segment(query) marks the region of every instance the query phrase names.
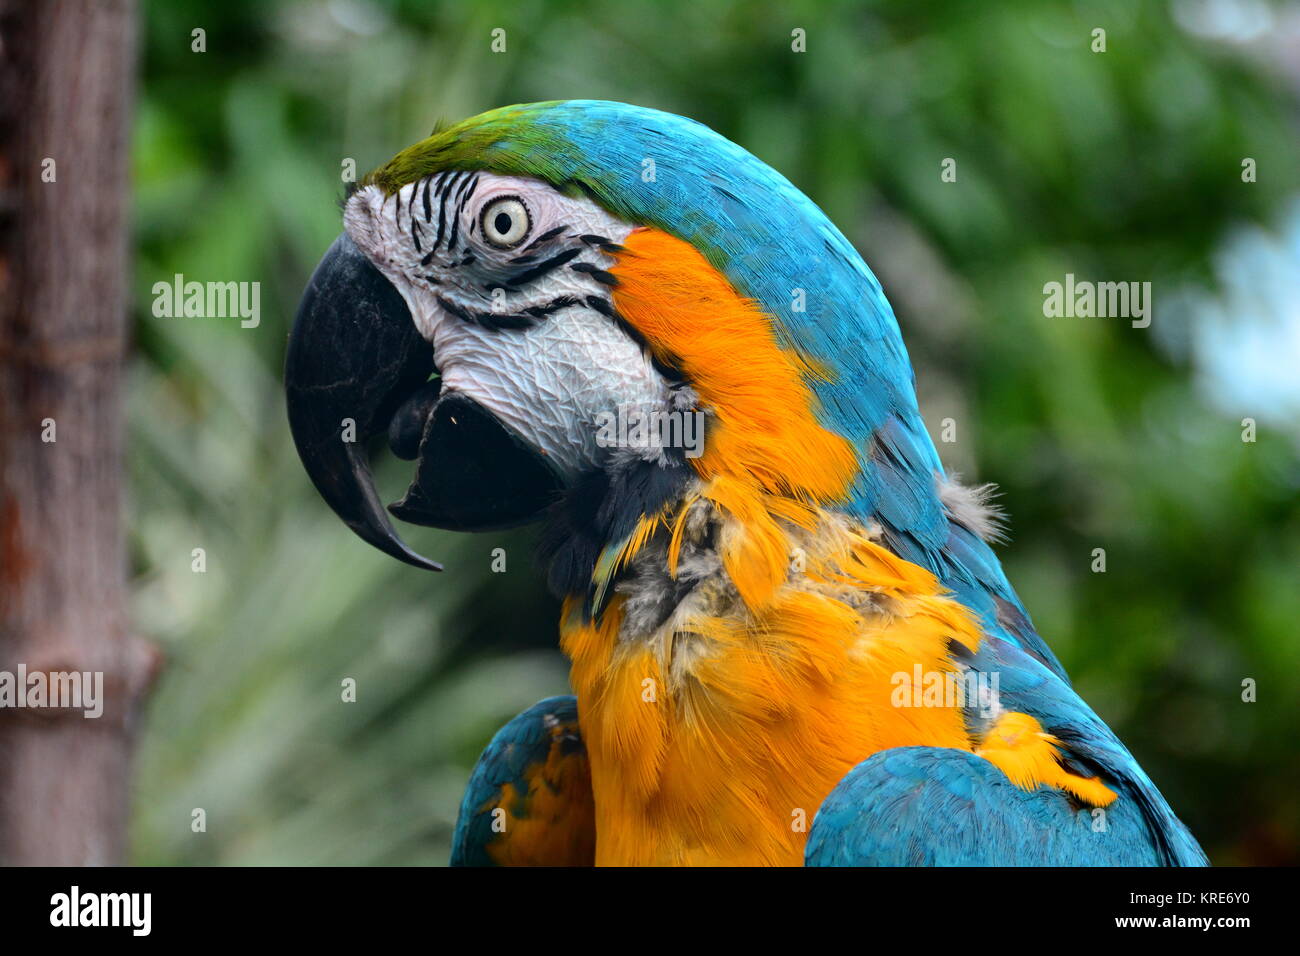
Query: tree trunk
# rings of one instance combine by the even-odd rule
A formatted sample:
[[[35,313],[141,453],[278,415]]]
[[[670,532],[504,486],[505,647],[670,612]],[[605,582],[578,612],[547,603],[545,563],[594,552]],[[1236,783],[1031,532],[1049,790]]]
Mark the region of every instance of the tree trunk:
[[[81,672],[102,673],[103,715],[95,719],[74,708],[0,706],[0,862],[8,864],[115,864],[124,858],[134,717],[154,661],[145,644],[132,639],[127,623],[121,502],[123,429],[121,393],[127,275],[127,168],[135,57],[134,0],[0,0],[0,680],[26,669],[29,689],[51,672]]]

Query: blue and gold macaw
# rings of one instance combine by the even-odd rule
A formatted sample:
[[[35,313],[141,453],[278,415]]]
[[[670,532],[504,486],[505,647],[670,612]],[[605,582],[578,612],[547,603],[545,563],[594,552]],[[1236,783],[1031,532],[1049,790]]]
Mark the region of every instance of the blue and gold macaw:
[[[344,202],[344,231],[313,274],[291,336],[286,371],[290,425],[303,462],[324,499],[362,538],[411,565],[437,568],[400,541],[373,489],[365,442],[385,430],[394,453],[419,463],[408,493],[388,510],[405,521],[470,532],[541,522],[540,560],[552,589],[565,599],[560,631],[576,697],[548,699],[519,715],[492,740],[473,773],[455,834],[455,864],[1192,865],[1207,862],[1198,845],[1124,746],[1073,690],[1061,665],[1034,628],[988,543],[997,528],[981,495],[947,477],[918,412],[910,363],[882,286],[839,230],[787,179],[714,131],[678,116],[612,102],[566,101],[500,108],[434,133],[365,178]]]

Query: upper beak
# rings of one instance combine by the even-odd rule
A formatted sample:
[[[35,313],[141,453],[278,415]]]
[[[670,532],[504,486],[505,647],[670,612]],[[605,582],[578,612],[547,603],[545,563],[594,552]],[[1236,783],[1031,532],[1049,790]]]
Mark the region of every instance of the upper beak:
[[[396,533],[377,495],[367,455],[367,440],[385,430],[403,400],[425,383],[435,369],[431,346],[421,337],[400,294],[344,233],[334,242],[314,271],[301,301],[288,344],[285,374],[289,423],[296,447],[310,478],[327,503],[362,539],[408,564],[439,571],[441,566],[410,549]]]
[[[376,493],[367,453],[369,439],[387,430],[390,447],[399,457],[419,460],[416,475],[405,496],[389,510],[403,520],[452,530],[481,531],[511,527],[535,519],[553,502],[563,483],[549,460],[504,426],[492,413],[461,391],[439,392],[439,382],[428,381],[436,369],[431,347],[419,333],[402,296],[344,233],[334,242],[314,272],[301,301],[288,346],[285,374],[289,422],[295,443],[308,474],[330,507],[365,541],[409,564],[437,571],[442,567],[411,550],[396,533]]]

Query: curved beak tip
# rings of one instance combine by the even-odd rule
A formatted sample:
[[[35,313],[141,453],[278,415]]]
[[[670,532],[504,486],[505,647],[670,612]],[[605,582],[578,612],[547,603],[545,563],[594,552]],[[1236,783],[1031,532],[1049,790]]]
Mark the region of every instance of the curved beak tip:
[[[380,549],[401,561],[412,566],[439,573],[445,569],[442,564],[422,556],[404,543],[395,533],[389,541],[392,546],[379,546]]]

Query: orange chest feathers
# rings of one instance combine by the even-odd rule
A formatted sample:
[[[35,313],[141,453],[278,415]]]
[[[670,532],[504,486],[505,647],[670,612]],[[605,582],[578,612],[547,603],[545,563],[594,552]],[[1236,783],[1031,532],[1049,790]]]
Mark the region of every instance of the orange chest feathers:
[[[903,562],[839,519],[811,512],[790,514],[767,530],[784,541],[769,557],[782,563],[783,574],[737,583],[754,561],[752,536],[765,530],[729,522],[722,527],[717,568],[707,569],[666,619],[651,629],[638,620],[639,587],[652,587],[633,559],[608,608],[595,622],[584,622],[574,606],[566,609],[562,646],[569,656],[596,803],[597,865],[799,865],[812,819],[825,796],[852,767],[881,749],[916,744],[972,749],[960,707],[899,698],[900,675],[955,675],[948,642],[975,647],[978,637],[966,610],[942,595],[929,572]],[[727,483],[715,481],[665,526],[666,554],[646,546],[640,559],[689,567],[692,512],[726,513]]]

